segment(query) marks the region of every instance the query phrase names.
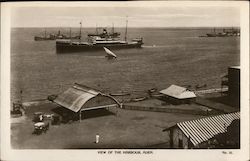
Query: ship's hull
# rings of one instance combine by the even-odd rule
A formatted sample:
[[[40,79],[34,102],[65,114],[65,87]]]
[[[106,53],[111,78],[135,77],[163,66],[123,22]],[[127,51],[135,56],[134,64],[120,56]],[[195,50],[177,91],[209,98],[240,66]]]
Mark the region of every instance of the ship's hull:
[[[66,53],[77,52],[94,51],[103,50],[103,47],[107,47],[109,49],[113,50],[131,48],[141,48],[141,45],[144,44],[140,42],[132,43],[108,44],[92,44],[94,45],[88,44],[78,44],[64,43],[56,42],[56,52],[59,53]]]
[[[36,41],[43,41],[52,40],[56,40],[56,38],[48,38],[35,36],[34,39]]]
[[[216,34],[206,34],[208,38],[209,37],[216,37]]]

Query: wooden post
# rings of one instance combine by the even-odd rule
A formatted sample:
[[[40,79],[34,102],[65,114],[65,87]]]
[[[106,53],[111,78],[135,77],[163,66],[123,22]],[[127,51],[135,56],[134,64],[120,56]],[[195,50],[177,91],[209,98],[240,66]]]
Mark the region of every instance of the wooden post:
[[[81,123],[81,111],[80,109],[79,116],[79,120]]]

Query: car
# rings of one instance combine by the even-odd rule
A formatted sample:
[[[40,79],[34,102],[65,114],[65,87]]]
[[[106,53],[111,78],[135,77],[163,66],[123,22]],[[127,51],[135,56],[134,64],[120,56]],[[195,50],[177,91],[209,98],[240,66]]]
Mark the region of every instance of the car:
[[[43,133],[46,133],[49,128],[50,125],[49,122],[38,122],[34,124],[34,129],[33,134],[35,134],[39,135]]]

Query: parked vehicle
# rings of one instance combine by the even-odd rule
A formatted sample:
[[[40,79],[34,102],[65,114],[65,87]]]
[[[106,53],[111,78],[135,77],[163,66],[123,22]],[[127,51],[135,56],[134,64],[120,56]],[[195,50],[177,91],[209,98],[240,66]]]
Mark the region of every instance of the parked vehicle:
[[[22,111],[20,110],[23,109],[22,104],[20,103],[13,103],[13,110],[11,111],[11,115],[14,117],[19,117],[23,115]]]
[[[43,133],[46,133],[49,128],[49,122],[38,122],[34,124],[34,129],[33,134],[35,134],[39,135]]]
[[[38,122],[42,122],[44,120],[43,113],[41,112],[35,112],[33,118],[33,122],[37,123]]]

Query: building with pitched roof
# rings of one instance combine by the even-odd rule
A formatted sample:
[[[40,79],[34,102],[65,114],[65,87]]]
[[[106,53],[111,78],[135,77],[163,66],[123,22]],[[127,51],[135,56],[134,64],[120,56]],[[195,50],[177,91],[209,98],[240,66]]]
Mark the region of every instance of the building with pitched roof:
[[[83,112],[89,110],[99,109],[104,108],[116,107],[120,106],[119,102],[116,99],[109,95],[103,93],[98,90],[82,85],[76,84],[72,87],[71,87],[62,93],[58,95],[54,102],[59,105],[67,109],[75,114],[78,114],[80,121],[83,117]]]
[[[225,144],[229,144],[229,143],[237,145],[239,144],[239,138],[232,137],[230,136],[236,136],[236,135],[231,133],[234,132],[239,133],[239,129],[239,125],[234,123],[233,125],[232,123],[238,120],[240,120],[240,112],[236,112],[234,113],[224,114],[220,115],[203,118],[195,120],[181,122],[176,124],[175,125],[165,129],[162,131],[168,131],[169,133],[170,143],[170,147],[173,148],[215,148],[222,147],[221,143]],[[220,139],[226,139],[224,140],[218,140]],[[235,139],[229,139],[231,138],[229,137],[233,138]],[[235,127],[232,127],[232,125],[235,126]],[[238,130],[235,130],[236,127]],[[234,129],[234,130],[230,130],[230,129]],[[239,134],[237,136],[239,137]]]
[[[160,91],[160,93],[164,95],[165,100],[170,102],[174,104],[189,103],[195,99],[196,97],[195,93],[191,91],[190,91],[186,88],[175,85],[172,85],[166,89]]]

